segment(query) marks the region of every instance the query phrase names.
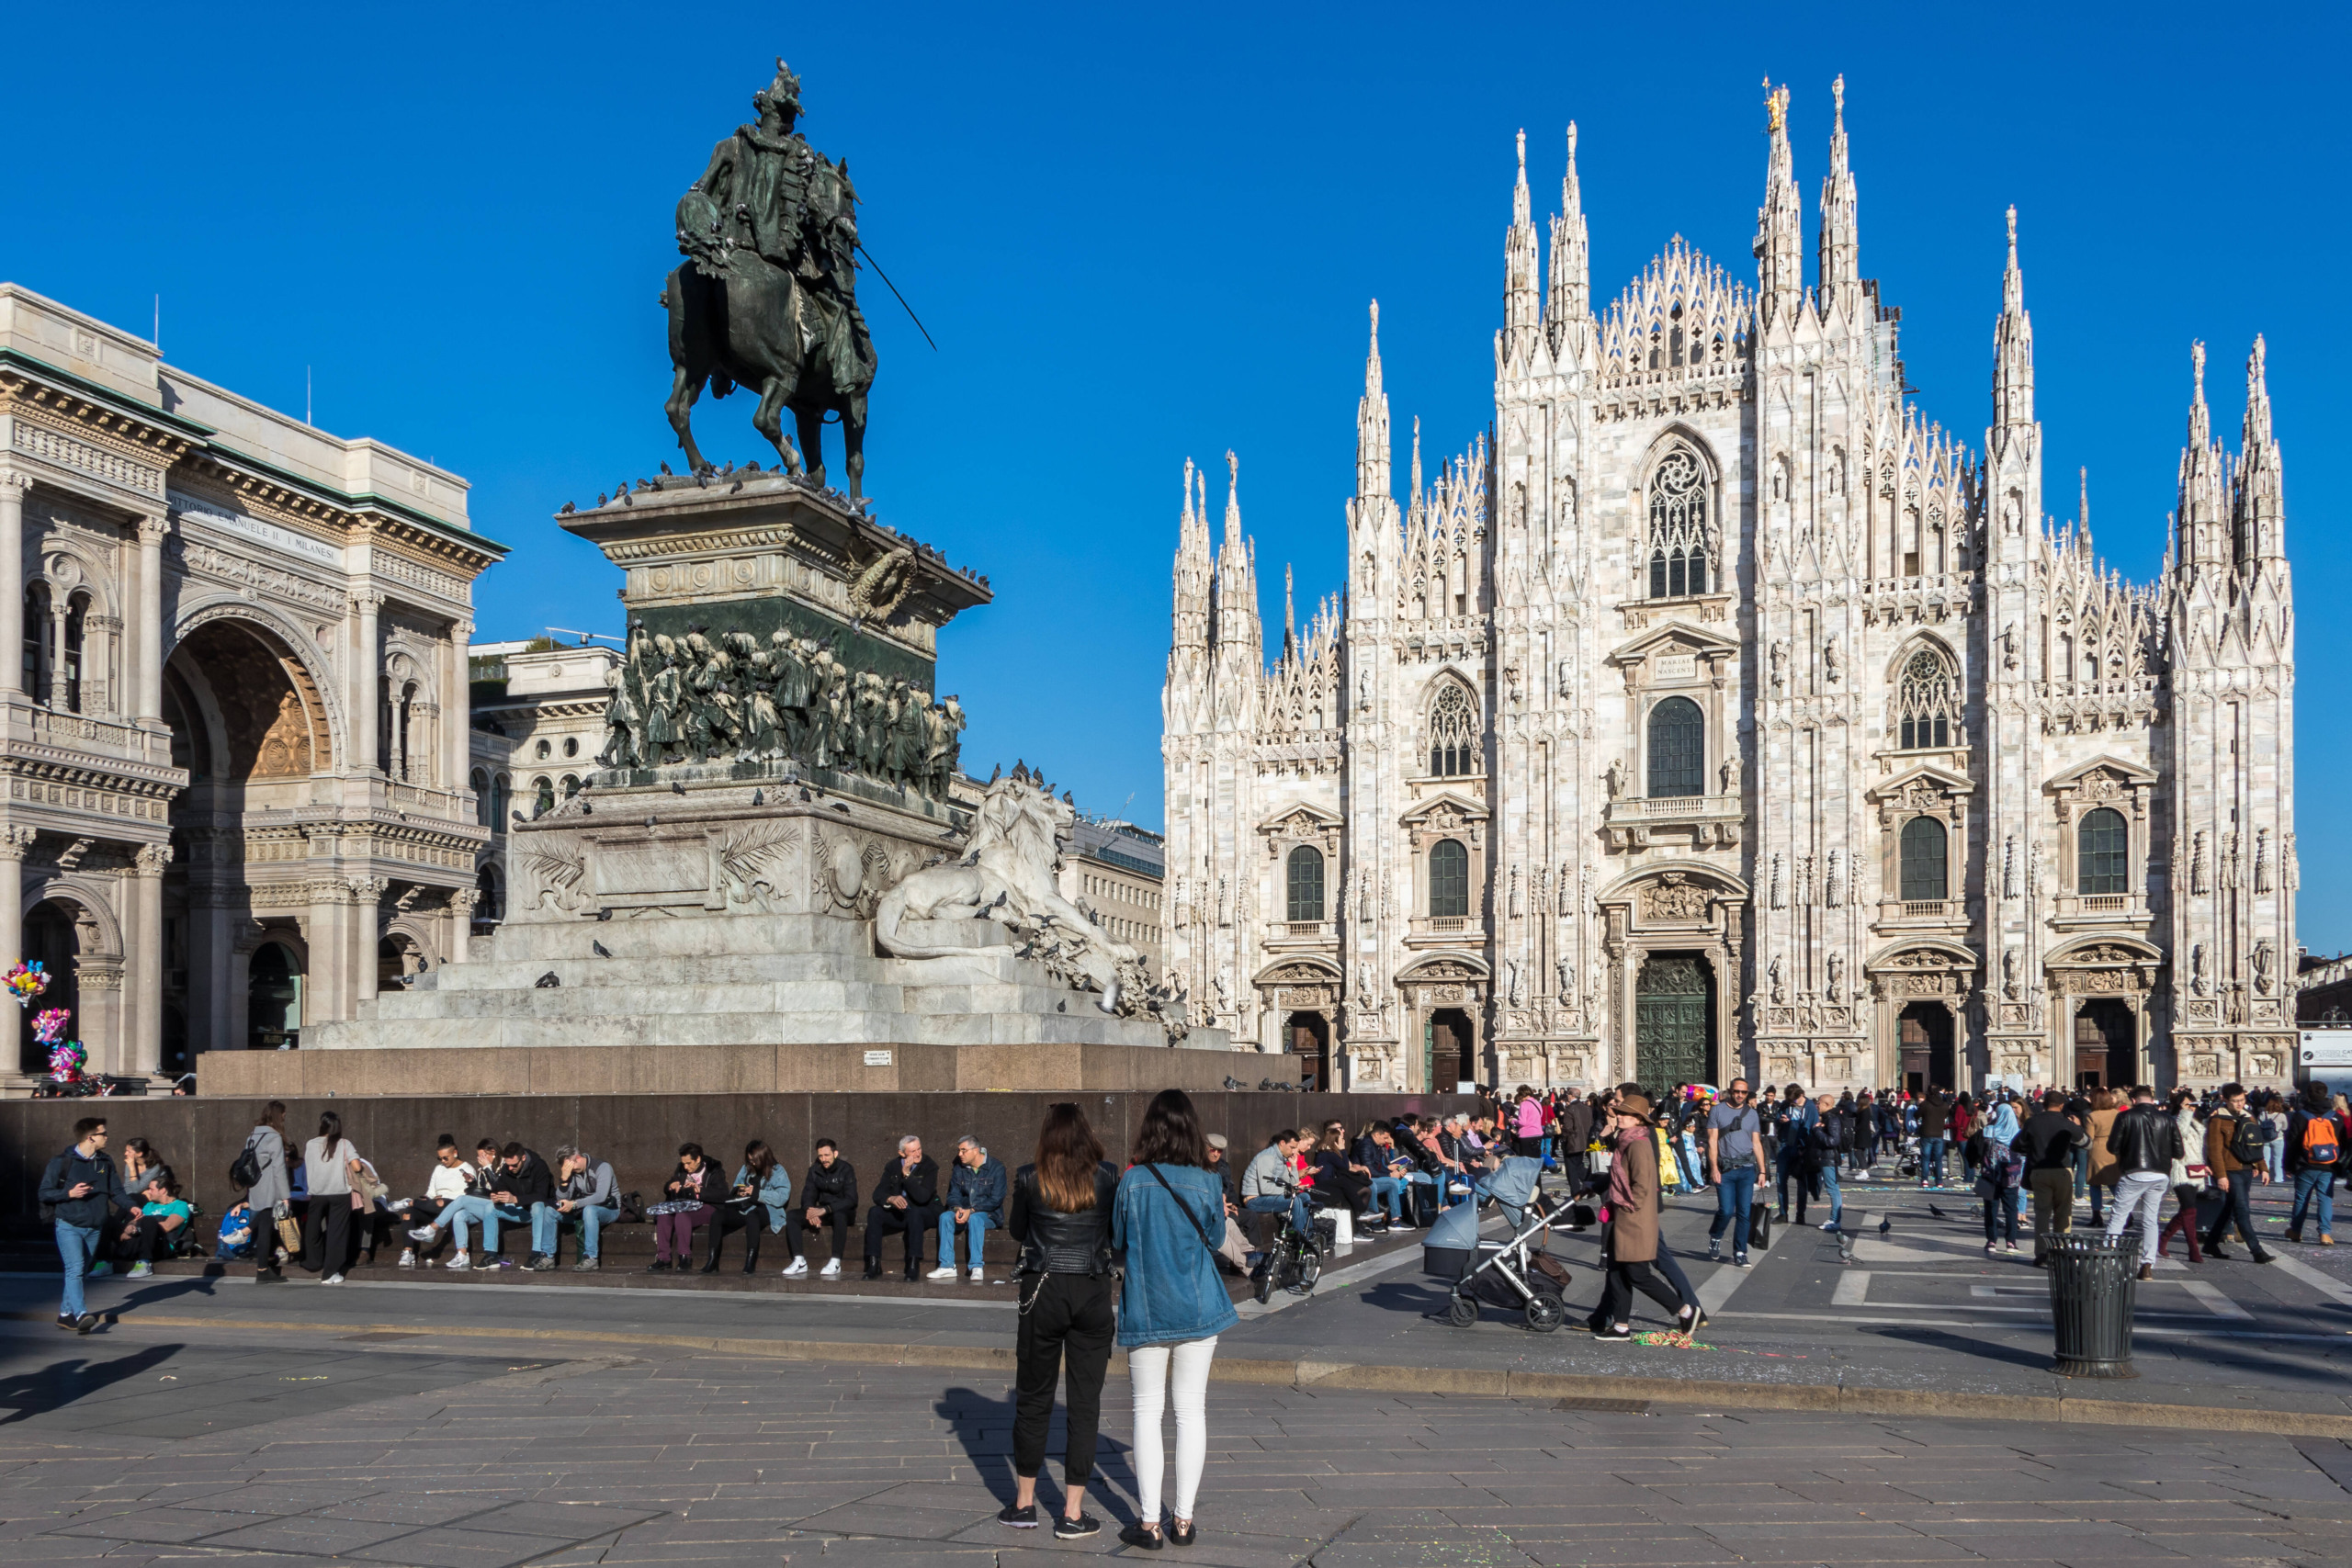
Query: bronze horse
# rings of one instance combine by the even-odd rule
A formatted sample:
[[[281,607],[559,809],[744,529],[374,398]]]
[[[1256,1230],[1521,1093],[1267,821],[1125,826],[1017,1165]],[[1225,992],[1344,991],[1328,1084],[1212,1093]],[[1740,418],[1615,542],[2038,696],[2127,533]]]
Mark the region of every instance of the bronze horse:
[[[693,472],[711,470],[691,434],[691,410],[707,382],[716,397],[725,397],[738,385],[759,390],[752,423],[778,450],[787,473],[803,473],[803,459],[782,431],[782,410],[794,412],[810,480],[825,484],[821,433],[827,412],[835,413],[842,426],[849,496],[861,498],[868,394],[876,367],[871,344],[852,329],[851,302],[831,297],[745,247],[720,238],[670,273],[662,301],[668,310],[670,348],[675,374],[665,409]],[[838,168],[819,157],[810,187],[811,226],[839,236],[843,253],[854,241],[854,192]],[[719,217],[710,197],[698,189],[687,192],[677,213],[681,235],[716,235]],[[851,335],[850,352],[837,355],[831,345],[842,334]],[[845,356],[856,367],[849,376],[837,375],[836,364]]]

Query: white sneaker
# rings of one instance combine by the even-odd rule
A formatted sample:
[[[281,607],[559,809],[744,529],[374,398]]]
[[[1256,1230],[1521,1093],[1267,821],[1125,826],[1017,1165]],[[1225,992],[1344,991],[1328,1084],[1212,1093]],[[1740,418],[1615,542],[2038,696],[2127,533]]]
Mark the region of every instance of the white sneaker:
[[[975,1266],[969,1269],[969,1282],[977,1284],[985,1282],[984,1269],[980,1267]]]
[[[153,1272],[151,1264],[145,1261],[134,1263],[129,1269],[126,1277],[134,1279],[149,1277]]]
[[[417,1259],[414,1248],[404,1248],[397,1265],[401,1269],[414,1269],[417,1265]]]
[[[820,1278],[836,1279],[840,1277],[842,1269],[841,1261],[838,1258],[830,1260],[820,1271]]]
[[[809,1273],[805,1257],[795,1257],[782,1273],[783,1278],[804,1278]]]
[[[440,1235],[439,1230],[434,1226],[428,1225],[411,1229],[407,1234],[411,1240],[421,1243],[433,1241]]]
[[[471,1266],[469,1255],[467,1251],[461,1250],[444,1266],[452,1271],[466,1271],[470,1269]]]
[[[325,1285],[338,1285],[345,1282],[345,1277],[342,1273],[338,1272],[328,1276],[321,1282]]]
[[[933,1280],[954,1280],[957,1275],[957,1269],[952,1265],[945,1265],[928,1272],[927,1278]]]

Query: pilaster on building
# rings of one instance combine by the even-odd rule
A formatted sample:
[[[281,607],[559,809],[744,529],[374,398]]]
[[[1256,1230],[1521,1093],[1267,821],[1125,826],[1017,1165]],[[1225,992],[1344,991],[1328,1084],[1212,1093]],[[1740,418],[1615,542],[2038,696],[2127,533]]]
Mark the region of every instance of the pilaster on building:
[[[482,828],[468,781],[467,665],[473,580],[505,551],[470,530],[461,478],[372,440],[337,438],[164,363],[157,345],[11,284],[0,283],[0,647],[22,651],[0,662],[0,861],[14,866],[17,896],[0,898],[0,968],[38,959],[52,980],[38,1007],[67,1007],[93,1072],[162,1081],[196,1069],[202,1052],[294,1044],[305,1022],[353,1016],[387,978],[465,956]],[[47,1068],[28,1031],[0,1069],[0,1085],[23,1091]]]
[[[1829,153],[1810,247],[1787,88],[1768,86],[1752,285],[1673,236],[1612,301],[1595,305],[1573,126],[1558,210],[1539,223],[1521,134],[1505,227],[1492,427],[1425,482],[1417,418],[1401,495],[1374,307],[1343,586],[1268,665],[1256,641],[1254,555],[1230,502],[1206,610],[1207,497],[1187,468],[1168,687],[1169,963],[1206,1018],[1318,1082],[1388,1087],[1749,1080],[1830,1088],[2278,1080],[2289,1071],[2293,986],[2292,627],[2280,465],[2257,342],[2239,453],[2216,442],[2198,383],[2172,548],[2154,582],[2130,584],[2093,549],[2086,476],[2071,522],[2048,515],[2017,213],[1984,215],[1988,252],[2005,238],[1987,430],[1976,448],[1911,400],[1894,310],[1865,274],[1844,79],[1833,84]],[[1246,626],[1218,630],[1217,605],[1248,604]]]

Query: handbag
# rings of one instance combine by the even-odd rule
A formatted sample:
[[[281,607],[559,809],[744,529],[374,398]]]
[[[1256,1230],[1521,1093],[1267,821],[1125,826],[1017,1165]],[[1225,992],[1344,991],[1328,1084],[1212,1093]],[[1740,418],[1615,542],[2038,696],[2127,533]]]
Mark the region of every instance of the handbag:
[[[299,1255],[303,1246],[300,1224],[289,1215],[278,1217],[276,1223],[278,1241],[281,1247],[290,1255]]]
[[[1772,1222],[1770,1207],[1766,1204],[1756,1204],[1750,1210],[1750,1245],[1757,1251],[1770,1250]]]

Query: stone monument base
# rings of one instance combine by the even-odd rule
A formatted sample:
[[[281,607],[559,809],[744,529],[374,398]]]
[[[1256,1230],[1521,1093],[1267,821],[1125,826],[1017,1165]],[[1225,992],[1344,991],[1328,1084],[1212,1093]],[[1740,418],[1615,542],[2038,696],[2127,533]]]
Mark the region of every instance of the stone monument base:
[[[691,1086],[674,1077],[683,1061],[650,1067],[648,1088],[796,1091],[857,1082],[852,1058],[870,1047],[1104,1048],[1170,1054],[1162,1023],[1151,1017],[1111,1015],[1042,963],[1017,955],[1013,934],[989,919],[904,922],[936,946],[960,950],[948,957],[877,955],[872,916],[883,894],[923,868],[955,860],[962,835],[947,807],[865,780],[802,777],[788,762],[598,774],[593,786],[548,816],[514,828],[509,854],[518,908],[468,959],[360,1004],[361,1017],[307,1027],[301,1056],[700,1051]],[[482,1093],[581,1089],[563,1067],[482,1065]],[[1181,1042],[1223,1063],[1231,1043],[1222,1031],[1194,1030]],[[989,1070],[978,1061],[944,1076],[936,1088],[977,1087]],[[445,1084],[440,1066],[386,1069]],[[1050,1087],[1081,1087],[1074,1058]],[[810,1047],[846,1053],[838,1058],[788,1055]]]

